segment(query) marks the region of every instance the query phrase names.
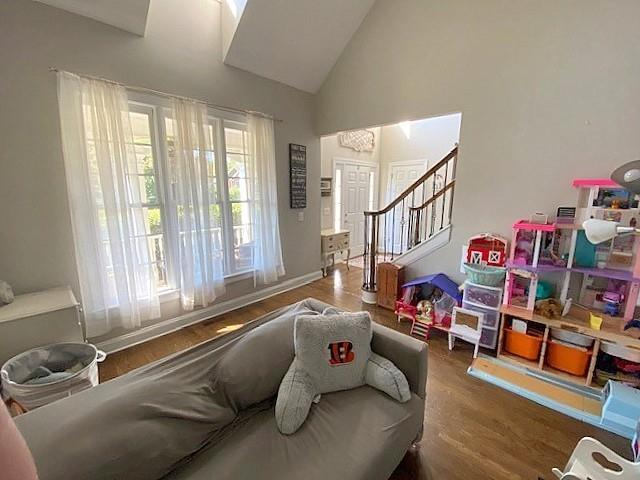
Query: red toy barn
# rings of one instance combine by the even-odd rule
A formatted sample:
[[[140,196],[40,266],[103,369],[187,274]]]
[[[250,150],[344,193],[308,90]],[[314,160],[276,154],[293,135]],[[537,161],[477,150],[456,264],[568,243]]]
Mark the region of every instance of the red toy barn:
[[[504,266],[506,261],[508,249],[508,241],[502,237],[487,233],[483,233],[470,238],[468,245],[466,260],[467,263],[493,266],[500,267]]]

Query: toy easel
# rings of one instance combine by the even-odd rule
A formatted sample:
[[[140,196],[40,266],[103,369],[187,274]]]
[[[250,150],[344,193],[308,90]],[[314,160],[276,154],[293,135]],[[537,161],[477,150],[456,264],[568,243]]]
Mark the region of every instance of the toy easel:
[[[473,358],[476,358],[479,350],[484,314],[480,312],[458,307],[454,307],[451,321],[451,325],[448,332],[448,337],[449,351],[454,348],[455,338],[459,338],[475,345]]]

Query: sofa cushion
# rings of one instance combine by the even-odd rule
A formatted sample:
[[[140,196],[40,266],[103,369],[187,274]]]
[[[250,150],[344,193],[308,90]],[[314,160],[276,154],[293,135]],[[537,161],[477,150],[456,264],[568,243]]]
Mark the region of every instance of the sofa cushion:
[[[400,403],[367,385],[351,390],[324,394],[321,402],[312,409],[306,421],[294,435],[282,436],[277,429],[273,408],[249,414],[213,447],[201,452],[188,464],[175,471],[167,477],[174,480],[209,480],[217,478],[249,479],[253,478],[323,480],[330,478],[340,478],[352,480],[366,480],[387,479],[404,455],[411,442],[418,436],[424,413],[424,400],[413,394],[408,402]]]
[[[372,352],[371,348],[372,324],[368,311],[355,313],[327,314],[313,316],[301,315],[296,318],[294,333],[295,357],[281,383],[275,408],[276,420],[279,431],[285,434],[292,434],[303,424],[314,400],[321,394],[355,388],[367,384],[383,391],[398,401],[405,402],[410,398],[410,390],[407,381],[402,372],[395,367],[392,362]]]

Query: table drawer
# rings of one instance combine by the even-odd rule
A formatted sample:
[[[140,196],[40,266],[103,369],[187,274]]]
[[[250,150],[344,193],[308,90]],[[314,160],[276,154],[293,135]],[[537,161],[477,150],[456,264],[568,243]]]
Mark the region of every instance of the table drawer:
[[[343,233],[325,236],[322,237],[322,251],[326,253],[339,250],[349,248],[349,232]]]

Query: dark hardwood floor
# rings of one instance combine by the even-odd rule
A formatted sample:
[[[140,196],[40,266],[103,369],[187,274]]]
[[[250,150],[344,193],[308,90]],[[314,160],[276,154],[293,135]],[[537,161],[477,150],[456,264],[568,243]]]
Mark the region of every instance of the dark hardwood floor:
[[[424,435],[420,446],[407,454],[392,476],[394,480],[417,479],[459,480],[478,479],[552,479],[551,467],[563,467],[576,443],[582,436],[593,436],[626,457],[630,457],[630,441],[570,418],[470,376],[465,372],[472,359],[472,348],[459,341],[454,352],[448,352],[446,336],[436,333],[429,342],[429,365]],[[349,271],[340,265],[333,274],[316,282],[247,306],[227,314],[111,355],[100,366],[100,381],[105,381],[145,364],[229,331],[265,313],[307,297],[314,297],[345,309],[370,311],[375,321],[408,334],[410,324],[398,324],[392,312],[360,302],[361,269],[353,268]]]

